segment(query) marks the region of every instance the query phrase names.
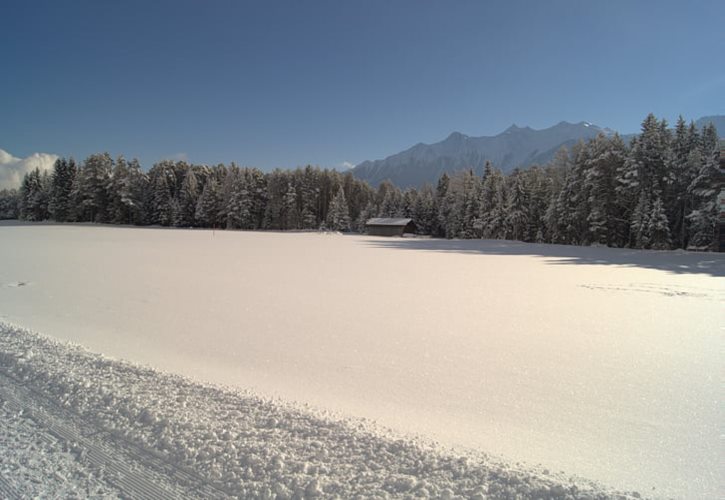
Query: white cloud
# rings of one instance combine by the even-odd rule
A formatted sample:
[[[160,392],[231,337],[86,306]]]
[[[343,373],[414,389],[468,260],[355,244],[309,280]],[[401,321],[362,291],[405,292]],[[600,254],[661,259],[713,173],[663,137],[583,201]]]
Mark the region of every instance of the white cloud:
[[[54,163],[59,158],[57,155],[45,153],[35,153],[25,158],[19,158],[15,157],[3,149],[0,149],[0,189],[6,189],[19,188],[25,174],[37,168],[43,171],[52,169]]]
[[[340,169],[345,170],[351,169],[355,167],[355,164],[348,161],[343,161],[342,163],[338,164],[338,166]]]

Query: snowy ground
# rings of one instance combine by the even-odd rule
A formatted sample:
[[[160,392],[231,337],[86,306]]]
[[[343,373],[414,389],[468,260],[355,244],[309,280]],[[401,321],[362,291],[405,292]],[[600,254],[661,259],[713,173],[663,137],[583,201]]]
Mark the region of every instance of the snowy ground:
[[[580,480],[575,482],[544,471],[527,472],[480,457],[453,455],[420,443],[398,439],[365,421],[330,419],[285,403],[266,400],[234,390],[225,390],[97,355],[81,348],[0,324],[0,405],[3,453],[0,462],[4,467],[0,491],[5,487],[5,498],[34,496],[74,498],[118,496],[136,498],[262,498],[273,499],[384,497],[411,498],[573,498],[604,499],[612,497],[628,498]]]
[[[721,255],[586,248],[493,241],[450,241],[281,233],[218,232],[79,226],[5,225],[0,225],[0,319],[81,344],[94,351],[214,383],[220,383],[333,411],[337,415],[369,418],[400,433],[416,434],[462,450],[480,450],[526,464],[586,477],[622,490],[637,490],[645,495],[716,499],[723,490],[721,439],[723,421],[721,363],[725,319],[725,257]]]

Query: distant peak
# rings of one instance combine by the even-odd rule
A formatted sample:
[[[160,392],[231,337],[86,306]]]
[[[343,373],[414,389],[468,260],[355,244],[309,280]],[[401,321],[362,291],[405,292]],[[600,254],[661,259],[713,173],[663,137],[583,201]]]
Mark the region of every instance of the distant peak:
[[[446,140],[457,140],[466,139],[469,137],[468,136],[457,131],[455,131],[450,134]]]
[[[515,133],[513,132],[529,131],[533,130],[528,126],[520,127],[516,124],[512,124],[511,126],[506,129],[503,133],[506,134]]]

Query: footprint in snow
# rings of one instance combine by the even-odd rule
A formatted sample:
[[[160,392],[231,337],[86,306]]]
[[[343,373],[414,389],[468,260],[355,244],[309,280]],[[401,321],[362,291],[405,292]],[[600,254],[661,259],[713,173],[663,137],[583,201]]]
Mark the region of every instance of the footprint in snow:
[[[716,300],[723,294],[719,290],[704,288],[676,286],[666,286],[657,284],[643,283],[631,283],[627,285],[604,285],[586,284],[578,285],[583,288],[613,291],[639,292],[650,293],[673,297],[683,297],[704,298],[710,300]]]
[[[19,282],[15,282],[9,283],[5,286],[12,288],[16,288],[23,287],[29,285],[29,283],[28,282],[20,281]]]

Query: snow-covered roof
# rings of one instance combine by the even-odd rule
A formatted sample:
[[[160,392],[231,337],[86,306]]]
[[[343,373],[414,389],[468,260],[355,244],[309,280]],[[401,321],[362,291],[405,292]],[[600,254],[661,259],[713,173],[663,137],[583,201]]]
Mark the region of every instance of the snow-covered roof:
[[[409,218],[372,218],[367,220],[366,225],[374,225],[397,226],[404,226],[413,221]]]

